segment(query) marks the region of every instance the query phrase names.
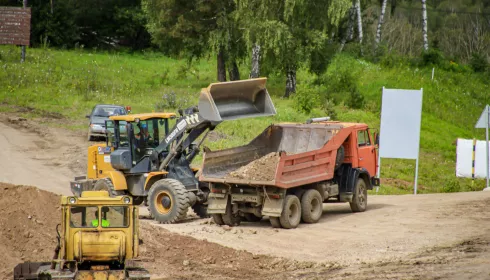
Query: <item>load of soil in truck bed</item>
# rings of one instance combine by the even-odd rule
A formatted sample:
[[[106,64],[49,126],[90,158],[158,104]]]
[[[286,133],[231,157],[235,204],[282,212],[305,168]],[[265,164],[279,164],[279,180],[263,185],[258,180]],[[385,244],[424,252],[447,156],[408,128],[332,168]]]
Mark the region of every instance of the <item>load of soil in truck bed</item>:
[[[275,177],[275,174],[280,157],[278,153],[273,152],[253,161],[246,165],[241,167],[234,171],[229,173],[225,178],[228,179],[246,179],[256,181],[273,181]]]

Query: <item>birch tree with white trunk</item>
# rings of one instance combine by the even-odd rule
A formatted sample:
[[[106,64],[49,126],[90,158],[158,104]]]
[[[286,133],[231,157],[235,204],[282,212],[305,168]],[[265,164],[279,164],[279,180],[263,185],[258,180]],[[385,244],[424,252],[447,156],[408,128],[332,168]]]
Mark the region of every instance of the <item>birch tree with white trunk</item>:
[[[377,45],[380,43],[381,39],[381,32],[384,19],[386,8],[387,0],[383,0],[382,4],[381,11],[379,19],[378,24],[375,41],[376,45]]]
[[[361,7],[360,0],[356,0],[355,7],[357,15],[358,32],[358,36],[359,42],[360,43],[362,44],[363,39],[363,35],[362,18]]]
[[[423,36],[424,50],[427,51],[429,50],[428,38],[427,15],[427,11],[426,4],[426,0],[421,0],[422,6],[422,18],[423,32]]]

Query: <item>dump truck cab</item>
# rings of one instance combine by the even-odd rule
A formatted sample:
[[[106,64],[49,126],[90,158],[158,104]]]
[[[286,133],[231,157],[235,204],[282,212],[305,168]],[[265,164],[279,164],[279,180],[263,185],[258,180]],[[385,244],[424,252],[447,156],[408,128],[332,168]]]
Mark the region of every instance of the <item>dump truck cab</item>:
[[[81,197],[61,196],[61,224],[57,226],[58,236],[58,244],[52,261],[41,263],[25,263],[17,265],[14,270],[14,279],[61,279],[149,279],[149,273],[144,269],[135,266],[135,260],[138,255],[139,236],[138,207],[134,205],[131,196],[110,197],[106,191],[87,191],[82,193]]]

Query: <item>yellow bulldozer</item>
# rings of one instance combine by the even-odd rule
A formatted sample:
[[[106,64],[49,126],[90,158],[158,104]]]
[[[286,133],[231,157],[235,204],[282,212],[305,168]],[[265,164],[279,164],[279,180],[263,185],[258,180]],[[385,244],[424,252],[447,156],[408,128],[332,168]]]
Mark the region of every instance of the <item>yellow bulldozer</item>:
[[[14,269],[14,280],[43,279],[41,280],[62,279],[110,279],[114,280],[123,279],[150,279],[149,271],[135,265],[138,254],[139,236],[138,207],[133,205],[133,199],[129,196],[110,197],[107,191],[84,191],[80,197],[70,196],[61,196],[61,223],[56,227],[58,244],[55,250],[53,259],[49,262],[25,262],[17,265]]]
[[[201,90],[198,106],[179,111],[179,115],[172,113],[158,113],[136,114],[121,116],[111,116],[105,126],[107,139],[105,144],[94,145],[88,148],[87,176],[80,176],[70,183],[72,193],[78,196],[85,190],[107,190],[111,196],[130,195],[137,205],[145,202],[152,217],[160,223],[174,223],[185,218],[189,206],[201,217],[207,217],[207,207],[206,203],[209,190],[206,185],[200,185],[196,175],[199,169],[191,168],[190,164],[200,151],[203,142],[210,131],[223,121],[254,117],[275,115],[276,111],[266,87],[266,77],[232,82],[214,83]]]

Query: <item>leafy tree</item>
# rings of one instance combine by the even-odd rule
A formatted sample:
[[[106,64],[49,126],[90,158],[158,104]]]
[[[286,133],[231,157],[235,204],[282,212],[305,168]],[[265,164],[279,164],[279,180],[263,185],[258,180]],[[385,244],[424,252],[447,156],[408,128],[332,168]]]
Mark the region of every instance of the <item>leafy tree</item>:
[[[266,63],[286,74],[286,88],[284,96],[289,97],[296,89],[296,71],[303,61],[311,61],[312,58],[317,59],[320,51],[326,50],[329,43],[327,34],[331,29],[336,28],[343,17],[352,4],[350,0],[331,0],[315,1],[293,0],[242,0],[237,2],[237,8],[240,25],[243,26],[248,49],[252,49],[256,45],[260,46],[261,54]],[[315,64],[315,68],[322,68]]]
[[[239,79],[237,62],[244,54],[243,42],[241,42],[241,36],[237,29],[235,17],[235,2],[231,0],[212,0],[208,1],[192,0],[143,0],[143,7],[148,17],[148,29],[153,37],[153,41],[168,55],[183,55],[191,61],[202,57],[211,50],[217,54],[218,81],[226,81],[226,64],[230,66],[230,79]]]

